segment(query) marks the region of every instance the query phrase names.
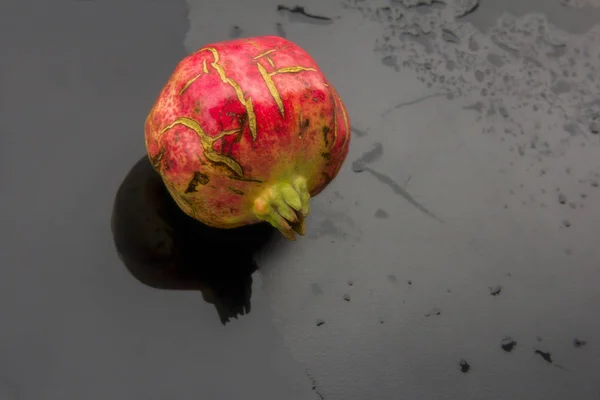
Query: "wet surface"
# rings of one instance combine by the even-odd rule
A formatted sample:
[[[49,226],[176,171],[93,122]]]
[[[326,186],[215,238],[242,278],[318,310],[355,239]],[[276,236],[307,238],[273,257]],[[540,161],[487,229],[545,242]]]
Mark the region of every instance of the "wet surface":
[[[512,352],[515,348],[517,345],[517,341],[515,341],[512,337],[508,336],[507,336],[501,340],[501,348],[506,352]]]
[[[272,317],[252,255],[270,235],[261,229],[222,236],[189,223],[172,205],[144,156],[143,122],[158,89],[184,52],[183,42],[188,26],[186,5],[179,2],[56,2],[51,3],[3,2],[0,6],[0,45],[5,56],[0,59],[0,120],[1,184],[5,189],[0,197],[1,240],[0,263],[0,400],[74,399],[306,399],[317,399],[303,366],[291,357],[272,321]],[[228,241],[239,246],[232,253]]]
[[[203,300],[214,305],[220,320],[224,324],[251,311],[252,276],[259,268],[254,260],[255,254],[271,240],[275,232],[269,225],[255,225],[233,230],[218,230],[199,224],[181,212],[145,155],[135,164],[117,191],[111,221],[111,225],[116,249],[125,266],[138,281],[152,288],[171,290],[189,290],[201,292]],[[232,246],[237,251],[231,252]]]
[[[600,141],[600,3],[596,0],[517,1],[435,0],[362,0],[279,2],[136,1],[11,1],[0,4],[0,148],[1,160],[0,233],[0,399],[304,399],[353,400],[490,398],[596,399],[600,394],[600,355],[595,338],[600,337],[599,311]],[[315,58],[348,106],[353,138],[348,159],[331,185],[312,201],[306,236],[292,244],[263,226],[224,233],[196,225],[176,209],[144,155],[143,121],[160,88],[181,58],[205,44],[226,38],[278,34],[300,44]]]
[[[466,373],[467,373],[470,371],[471,367],[469,363],[465,360],[460,360],[459,364],[461,372]]]

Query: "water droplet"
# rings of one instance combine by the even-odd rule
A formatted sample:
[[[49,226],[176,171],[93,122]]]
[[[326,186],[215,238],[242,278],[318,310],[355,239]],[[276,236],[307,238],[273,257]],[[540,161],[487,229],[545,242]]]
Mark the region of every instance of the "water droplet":
[[[386,211],[382,209],[378,209],[375,213],[375,217],[381,219],[386,219],[390,216],[389,215]]]
[[[490,295],[494,296],[498,296],[501,292],[502,291],[502,287],[501,285],[497,285],[495,286],[489,287],[490,293]]]
[[[507,336],[502,339],[501,344],[502,349],[507,352],[511,352],[517,344],[518,343],[509,336]]]
[[[480,70],[476,70],[475,73],[475,78],[476,78],[478,82],[482,82],[484,80],[485,76],[484,72]]]
[[[560,204],[565,204],[567,200],[567,198],[565,194],[561,193],[558,196],[558,200]]]

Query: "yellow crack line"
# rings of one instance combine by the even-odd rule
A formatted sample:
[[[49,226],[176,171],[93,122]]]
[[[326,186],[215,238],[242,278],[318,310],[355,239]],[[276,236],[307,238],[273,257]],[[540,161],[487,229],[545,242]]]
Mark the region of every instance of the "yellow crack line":
[[[279,73],[296,73],[304,71],[311,71],[316,72],[316,69],[308,67],[296,66],[289,66],[291,67],[286,67],[280,68],[268,74],[271,76],[275,75]]]
[[[272,72],[267,72],[265,68],[261,64],[257,62],[257,67],[269,91],[276,103],[282,116],[285,117],[284,106],[279,92],[273,80],[272,81],[272,76],[281,73],[296,73],[304,71],[317,71],[313,68],[299,66],[295,66],[279,68]],[[274,67],[274,62],[270,64]],[[267,57],[268,61],[271,59]]]
[[[349,131],[349,127],[347,115],[344,105],[339,95],[335,89],[335,87],[333,90],[338,101],[340,105],[340,109],[342,110],[342,113],[346,130],[344,137],[343,143],[342,144],[342,148],[345,146],[348,139],[350,133]]]
[[[273,49],[266,51],[252,58],[255,60],[259,60],[258,59],[268,55],[276,51],[276,49]]]
[[[263,66],[259,63],[257,63],[257,67],[271,95],[274,99],[278,107],[282,117],[285,117],[284,108],[282,100],[278,91],[270,75]]]
[[[196,81],[203,73],[208,74],[209,72],[206,63],[206,59],[204,59],[203,62],[203,72],[202,72],[198,74],[194,77],[187,81],[179,93],[179,97],[180,96],[188,89],[190,85]]]
[[[214,60],[211,65],[217,72],[222,82],[231,86],[234,90],[240,103],[246,108],[248,119],[249,128],[254,141],[257,137],[256,116],[254,112],[252,100],[250,97],[246,99],[240,86],[232,79],[227,76],[223,67],[219,63],[220,60],[218,51],[215,48],[209,47],[198,50],[198,52],[204,51],[208,51],[212,53]]]
[[[337,94],[336,95],[335,90],[332,86],[330,89],[330,98],[332,102],[332,111],[334,123],[334,140],[333,138],[334,147],[337,140],[338,126],[337,121],[338,117],[337,110],[337,106],[335,101],[335,97]]]
[[[180,117],[164,128],[163,128],[160,134],[164,134],[168,130],[177,125],[182,125],[194,131],[199,136],[201,144],[203,148],[205,157],[212,162],[225,164],[228,167],[239,176],[244,176],[243,170],[240,164],[232,158],[223,155],[216,152],[213,148],[213,143],[225,136],[236,134],[240,132],[240,129],[224,131],[213,137],[208,136],[204,131],[198,122],[191,118],[185,117]]]
[[[180,96],[188,89],[190,85],[198,79],[203,73],[202,71],[201,73],[197,74],[197,75],[186,82],[181,90],[180,89],[179,96]]]
[[[261,48],[257,43],[252,40],[248,39],[247,38],[247,42],[251,44],[254,47],[260,50]]]

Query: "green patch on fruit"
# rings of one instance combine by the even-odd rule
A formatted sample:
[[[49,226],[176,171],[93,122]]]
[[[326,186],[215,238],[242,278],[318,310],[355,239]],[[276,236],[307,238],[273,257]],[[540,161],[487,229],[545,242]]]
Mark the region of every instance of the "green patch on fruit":
[[[283,236],[290,240],[296,240],[296,234],[305,235],[305,225],[304,221],[310,210],[309,202],[310,195],[307,189],[307,183],[305,177],[295,177],[289,181],[285,181],[273,184],[265,190],[258,196],[254,202],[254,212],[257,218],[270,224],[281,232]]]

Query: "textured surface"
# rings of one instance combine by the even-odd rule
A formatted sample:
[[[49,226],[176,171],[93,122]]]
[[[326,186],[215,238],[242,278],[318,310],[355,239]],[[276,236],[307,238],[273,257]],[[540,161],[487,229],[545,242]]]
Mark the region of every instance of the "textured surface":
[[[352,400],[493,398],[498,399],[599,399],[599,293],[600,173],[600,11],[596,0],[562,1],[388,0],[303,1],[305,16],[291,2],[278,12],[277,1],[234,2],[178,1],[9,1],[0,2],[0,185],[0,266],[0,399],[271,399]],[[144,159],[143,122],[160,88],[180,58],[202,45],[226,38],[266,34],[284,35],[310,52],[347,105],[354,135],[348,159],[335,181],[313,201],[307,236],[292,244],[259,229],[228,236],[192,225],[177,212]],[[227,273],[215,266],[229,263]]]

